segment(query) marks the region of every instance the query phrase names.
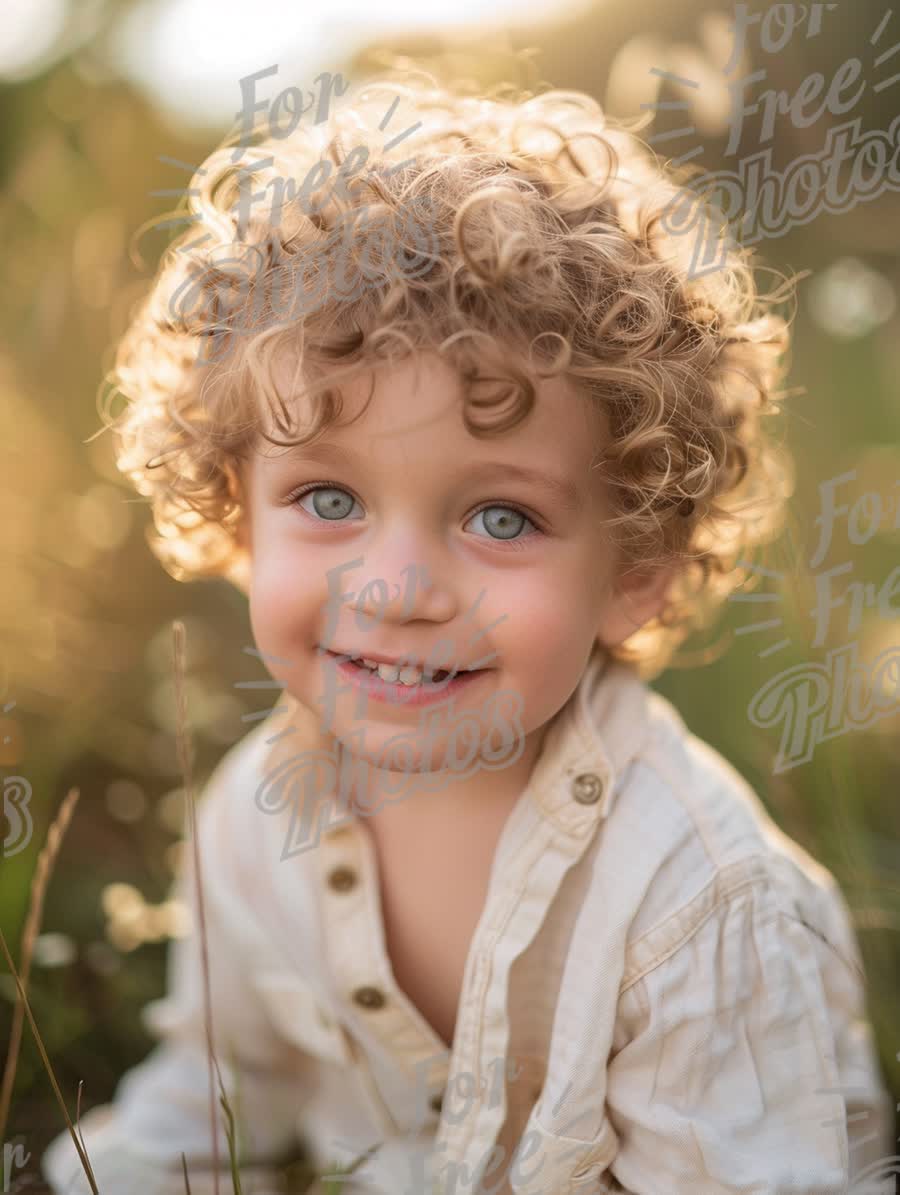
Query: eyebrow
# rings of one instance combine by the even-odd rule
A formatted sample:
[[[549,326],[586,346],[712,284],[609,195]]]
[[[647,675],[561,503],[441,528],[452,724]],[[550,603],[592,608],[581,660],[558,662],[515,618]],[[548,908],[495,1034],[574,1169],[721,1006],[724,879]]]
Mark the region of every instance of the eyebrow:
[[[563,507],[573,512],[581,510],[583,506],[583,496],[577,485],[569,479],[552,475],[535,468],[502,461],[487,461],[471,465],[460,470],[458,480],[481,481],[513,480],[542,488]],[[364,455],[350,448],[325,440],[315,443],[296,446],[277,459],[332,459],[341,463],[355,464],[364,459]]]
[[[511,479],[542,488],[547,492],[562,506],[574,512],[580,510],[583,504],[582,495],[577,486],[570,480],[545,473],[540,470],[507,462],[481,462],[464,470],[467,479],[477,480],[482,478],[487,481],[498,479]]]

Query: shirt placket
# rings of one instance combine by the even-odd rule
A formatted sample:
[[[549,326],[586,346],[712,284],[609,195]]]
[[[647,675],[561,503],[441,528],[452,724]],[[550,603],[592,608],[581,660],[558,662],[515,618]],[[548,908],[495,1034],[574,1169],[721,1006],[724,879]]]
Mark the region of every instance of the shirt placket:
[[[492,1066],[506,1065],[510,1028],[506,1014],[509,974],[513,962],[530,946],[569,868],[582,856],[598,823],[600,810],[612,778],[608,763],[591,744],[586,752],[575,749],[568,760],[559,760],[560,772],[548,771],[534,782],[527,801],[520,802],[503,834],[510,847],[502,861],[504,882],[489,889],[487,908],[479,924],[467,962],[448,1086],[453,1087],[460,1073],[472,1076],[473,1106],[459,1124],[443,1118],[439,1126],[435,1150],[439,1166],[456,1165],[453,1183],[459,1191],[468,1191],[488,1161],[506,1116],[506,1091],[484,1107]]]
[[[425,1107],[415,1109],[412,1123],[387,1105],[362,1050],[353,1051],[383,1130],[395,1135],[416,1128],[435,1128],[450,1067],[450,1051],[396,982],[386,950],[376,862],[372,844],[355,820],[325,835],[315,851],[322,916],[322,937],[338,998],[378,1042],[389,1059],[424,1095]]]

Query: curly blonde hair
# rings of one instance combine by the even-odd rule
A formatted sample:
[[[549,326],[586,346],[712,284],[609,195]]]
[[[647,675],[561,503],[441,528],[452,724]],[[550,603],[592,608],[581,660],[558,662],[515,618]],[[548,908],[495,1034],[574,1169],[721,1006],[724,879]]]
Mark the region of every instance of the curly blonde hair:
[[[175,579],[223,576],[247,591],[250,566],[241,540],[243,468],[258,432],[274,444],[307,443],[342,412],[341,382],[390,358],[430,348],[454,363],[464,384],[464,421],[473,436],[498,436],[523,419],[536,401],[535,378],[562,374],[602,409],[611,437],[596,450],[613,503],[610,526],[625,566],[642,572],[668,562],[680,565],[660,614],[609,653],[651,678],[669,662],[676,647],[744,579],[735,562],[781,530],[792,479],[791,458],[763,429],[762,417],[779,412],[774,391],[789,325],[757,291],[747,252],[732,243],[703,207],[722,265],[699,275],[692,270],[687,239],[671,227],[686,194],[632,130],[609,123],[597,101],[578,91],[465,93],[420,71],[371,80],[320,123],[256,132],[256,143],[237,151],[233,135],[208,157],[191,181],[190,226],[165,252],[152,287],[117,347],[111,379],[127,404],[114,421],[118,466],[151,501],[156,531],[150,545]],[[301,370],[311,421],[298,428],[274,374],[287,348]],[[266,403],[271,424],[285,440],[262,430],[260,398]],[[398,99],[411,105],[407,123],[394,118]]]

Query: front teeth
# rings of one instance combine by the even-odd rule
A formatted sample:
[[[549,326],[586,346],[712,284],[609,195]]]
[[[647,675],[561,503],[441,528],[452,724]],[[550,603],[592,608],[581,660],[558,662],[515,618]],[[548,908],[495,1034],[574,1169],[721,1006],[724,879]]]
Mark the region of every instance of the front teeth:
[[[369,659],[356,657],[353,662],[362,664],[376,672],[382,680],[391,683],[400,683],[407,686],[413,686],[422,682],[423,678],[431,682],[432,678],[430,674],[426,677],[422,670],[414,666],[405,666],[401,668],[397,665],[381,663]]]
[[[415,666],[401,666],[379,663],[375,669],[382,680],[391,683],[399,683],[409,687],[423,682],[423,671]]]

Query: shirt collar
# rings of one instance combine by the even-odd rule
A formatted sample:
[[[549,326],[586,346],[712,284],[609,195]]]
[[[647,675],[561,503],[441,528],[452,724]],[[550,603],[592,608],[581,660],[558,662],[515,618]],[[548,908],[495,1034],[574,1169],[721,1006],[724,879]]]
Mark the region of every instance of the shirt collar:
[[[648,732],[649,720],[646,705],[648,690],[645,683],[631,667],[608,656],[599,646],[595,646],[576,689],[549,726],[528,787],[542,813],[579,838],[608,816],[628,763],[640,750]]]

